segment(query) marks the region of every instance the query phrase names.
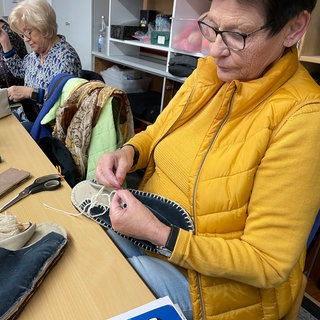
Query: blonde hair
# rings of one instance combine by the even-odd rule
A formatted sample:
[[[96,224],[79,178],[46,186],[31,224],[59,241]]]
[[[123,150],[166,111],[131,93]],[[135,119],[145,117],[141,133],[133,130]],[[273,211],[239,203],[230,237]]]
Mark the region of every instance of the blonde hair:
[[[45,0],[25,0],[18,3],[14,8],[8,17],[8,21],[12,30],[18,33],[22,33],[21,32],[18,27],[24,24],[31,28],[37,29],[45,38],[49,39],[53,39],[57,34],[57,28],[56,15],[54,10],[50,4]]]

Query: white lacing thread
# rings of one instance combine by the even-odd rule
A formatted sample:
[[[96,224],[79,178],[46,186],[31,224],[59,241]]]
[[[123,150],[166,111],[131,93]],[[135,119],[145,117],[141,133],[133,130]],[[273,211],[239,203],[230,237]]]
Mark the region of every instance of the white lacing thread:
[[[90,198],[90,205],[87,211],[85,213],[85,210],[82,210],[82,213],[87,216],[93,217],[96,217],[104,215],[106,212],[106,210],[103,210],[103,212],[95,215],[93,216],[90,213],[92,208],[93,208],[98,204],[99,204],[98,200],[100,196],[106,196],[107,198],[107,202],[105,205],[106,208],[109,208],[110,206],[111,201],[116,191],[114,190],[110,193],[103,193],[104,187],[101,187],[98,193]]]
[[[68,212],[64,210],[53,207],[45,203],[43,203],[44,206],[49,209],[65,214],[70,216],[74,216],[76,217],[82,215],[82,213],[75,214],[75,213]]]
[[[103,212],[95,215],[90,214],[91,210],[99,204],[98,199],[101,196],[106,196],[107,198],[107,203],[103,205],[107,208],[109,208],[112,199],[116,190],[114,190],[110,193],[103,193],[104,187],[101,187],[98,193],[92,196],[89,200],[90,200],[90,204],[88,208],[86,210],[86,207],[77,209],[81,212],[77,214],[72,213],[59,209],[55,208],[44,203],[43,205],[48,208],[71,216],[79,216],[84,215],[89,218],[92,219],[103,215],[107,212],[104,209]]]
[[[16,217],[10,214],[6,214],[8,213],[6,211],[4,214],[0,214],[0,240],[2,240],[17,234],[21,232],[24,228],[25,224],[21,223],[18,222]]]

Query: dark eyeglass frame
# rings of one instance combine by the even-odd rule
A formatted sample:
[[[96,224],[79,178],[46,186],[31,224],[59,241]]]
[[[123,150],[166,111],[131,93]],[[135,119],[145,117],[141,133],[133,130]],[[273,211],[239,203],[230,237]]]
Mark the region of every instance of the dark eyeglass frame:
[[[203,21],[207,16],[206,14],[202,19],[198,20],[198,25],[201,33],[203,37],[209,41],[214,43],[216,41],[213,41],[207,37],[206,37],[204,32],[202,28],[203,25],[211,29],[215,32],[216,36],[220,35],[224,43],[228,48],[229,50],[236,51],[241,51],[245,49],[246,43],[246,39],[251,36],[260,31],[266,29],[270,27],[270,24],[266,24],[254,31],[249,33],[244,33],[233,31],[223,30],[219,30]],[[239,36],[241,36],[243,40],[243,47],[241,48],[231,48],[225,39],[224,34],[231,34]]]
[[[19,33],[19,36],[23,39],[31,40],[31,35],[34,30],[30,30],[32,31],[24,31],[23,33]]]

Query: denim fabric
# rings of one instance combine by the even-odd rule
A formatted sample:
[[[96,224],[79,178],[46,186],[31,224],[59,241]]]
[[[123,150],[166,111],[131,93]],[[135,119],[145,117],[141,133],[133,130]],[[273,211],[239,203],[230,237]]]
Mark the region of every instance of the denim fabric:
[[[14,107],[12,108],[12,112],[15,116],[20,122],[25,121],[27,121],[28,120],[26,116],[23,111],[23,107],[21,106],[19,107]]]
[[[170,263],[160,259],[148,255],[136,245],[129,240],[117,234],[111,230],[106,231],[110,237],[115,243],[133,267],[153,292],[157,298],[167,296],[169,296],[173,303],[178,305],[188,320],[193,320],[189,283],[187,277],[184,275]]]
[[[25,129],[26,129],[28,133],[30,133],[32,129],[34,123],[30,121],[26,120],[27,121],[22,121],[21,123]]]
[[[51,232],[36,242],[24,248],[14,251],[0,248],[0,319],[13,319],[20,313],[24,306],[41,282],[43,278],[60,257],[67,242],[67,239],[58,233]]]
[[[12,108],[12,112],[15,116],[21,123],[26,130],[30,133],[33,126],[33,122],[32,122],[28,120],[23,112],[23,108],[21,107],[17,107],[19,108]]]

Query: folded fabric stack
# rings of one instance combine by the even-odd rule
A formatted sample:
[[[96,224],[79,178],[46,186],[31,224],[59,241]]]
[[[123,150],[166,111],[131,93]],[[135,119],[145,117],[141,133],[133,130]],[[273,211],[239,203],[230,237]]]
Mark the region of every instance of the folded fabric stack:
[[[37,225],[31,222],[24,224],[18,223],[16,217],[8,214],[0,214],[0,284],[0,319],[16,319],[19,314],[27,302],[31,297],[46,275],[61,257],[67,243],[67,234],[64,228],[54,223],[45,223]]]

